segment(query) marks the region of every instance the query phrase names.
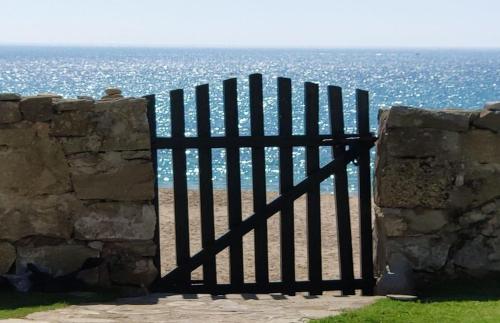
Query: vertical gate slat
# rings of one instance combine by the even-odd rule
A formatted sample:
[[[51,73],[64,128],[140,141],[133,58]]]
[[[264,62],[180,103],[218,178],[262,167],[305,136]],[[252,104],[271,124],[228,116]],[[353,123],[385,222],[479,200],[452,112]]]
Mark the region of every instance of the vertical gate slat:
[[[227,148],[226,152],[227,170],[227,185],[229,229],[239,226],[242,220],[241,192],[240,155],[239,147]],[[226,136],[228,140],[239,136],[238,125],[237,83],[237,80],[234,78],[223,81],[225,125]],[[241,287],[244,281],[243,264],[242,238],[235,238],[230,245],[230,276],[231,284]]]
[[[349,204],[348,181],[346,166],[345,166],[335,173],[334,181],[335,203],[337,219],[337,228],[338,246],[340,269],[340,278],[345,282],[347,287],[342,290],[343,295],[349,295],[354,294],[355,290],[353,286],[354,275],[353,268],[352,238],[351,233],[350,213]],[[344,121],[342,92],[341,88],[336,86],[328,86],[328,95],[330,115],[330,121],[333,137],[341,139],[344,135]],[[341,156],[345,153],[345,145],[338,145],[333,148],[333,157],[337,158]]]
[[[361,273],[361,275],[366,287],[361,290],[364,295],[373,295],[373,266],[372,233],[371,204],[371,186],[370,163],[370,146],[360,141],[359,146],[358,168],[359,167],[358,175],[359,191],[359,210],[360,232]],[[357,89],[356,94],[357,122],[358,133],[361,137],[370,135],[369,120],[369,95],[367,91]]]
[[[212,152],[211,148],[199,148],[199,177],[200,199],[201,232],[202,236],[202,248],[205,248],[213,244],[215,238],[213,188],[212,179]],[[202,140],[211,137],[210,126],[209,84],[196,86],[197,133],[198,131],[198,137]],[[214,288],[217,282],[216,275],[216,257],[214,254],[203,266],[203,275],[204,283],[210,288]]]
[[[252,156],[252,172],[253,194],[253,206],[254,212],[261,212],[266,205],[265,158],[265,150],[261,147],[254,147],[251,152]],[[256,283],[263,287],[269,283],[268,261],[267,220],[263,220],[255,227],[254,234],[255,262],[255,269]],[[262,74],[253,74],[249,78],[251,130],[252,136],[264,136],[263,94]]]
[[[296,294],[294,293],[295,271],[295,257],[294,234],[294,208],[293,201],[284,201],[280,215],[280,232],[281,262],[281,272],[282,280],[290,289],[284,292],[291,295]],[[279,126],[279,135],[285,138],[292,135],[292,100],[291,79],[279,77],[278,80],[278,104]],[[293,168],[292,147],[280,147],[279,154],[280,194],[285,193],[293,187]]]
[[[182,265],[189,262],[190,257],[189,234],[188,205],[186,169],[186,153],[184,148],[172,148],[172,166],[174,170],[173,177],[175,225],[176,247],[176,253],[177,265]],[[170,92],[172,131],[172,138],[185,138],[184,94],[183,90],[175,90]],[[190,271],[183,274],[180,284],[186,285],[190,283],[191,275]]]
[[[307,194],[307,224],[308,262],[309,278],[314,288],[309,292],[313,295],[321,294],[322,267],[321,256],[321,218],[320,184],[316,184]],[[309,137],[313,138],[319,135],[319,90],[317,84],[307,82],[305,85],[305,95],[304,99],[305,105],[305,134]],[[318,171],[320,167],[319,154],[319,150],[318,146],[306,146],[306,172],[308,176]]]
[[[154,198],[153,202],[155,210],[156,216],[156,220],[154,236],[153,240],[156,246],[156,251],[154,259],[154,265],[159,271],[161,267],[160,248],[160,241],[159,202],[158,175],[158,153],[155,144],[157,136],[156,108],[156,99],[155,95],[148,95],[143,97],[147,102],[147,110],[148,122],[150,131],[151,153],[151,158],[154,176]]]

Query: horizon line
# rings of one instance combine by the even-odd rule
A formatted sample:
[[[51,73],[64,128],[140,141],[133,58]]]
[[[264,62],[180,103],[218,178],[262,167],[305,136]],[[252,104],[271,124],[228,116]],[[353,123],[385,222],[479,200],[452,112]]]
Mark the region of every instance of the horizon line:
[[[346,49],[368,49],[391,50],[500,50],[500,46],[428,46],[424,45],[420,46],[394,46],[390,45],[374,46],[358,46],[354,45],[350,46],[259,46],[255,45],[241,46],[213,45],[185,45],[177,44],[173,45],[161,44],[142,44],[120,43],[92,44],[94,43],[47,43],[15,42],[0,42],[0,47],[40,47],[63,48],[113,48],[136,49],[253,49],[270,50],[285,49],[308,50],[323,50]]]

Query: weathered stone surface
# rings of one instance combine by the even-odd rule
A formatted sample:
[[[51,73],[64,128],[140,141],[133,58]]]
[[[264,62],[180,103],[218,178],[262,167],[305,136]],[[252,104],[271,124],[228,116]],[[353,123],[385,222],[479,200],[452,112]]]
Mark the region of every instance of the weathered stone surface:
[[[408,260],[413,270],[432,272],[437,271],[444,267],[448,258],[448,254],[451,246],[451,242],[449,238],[436,235],[422,235],[424,236],[412,237],[407,237],[387,240],[387,252],[391,255],[395,253],[399,253],[405,256]]]
[[[154,265],[152,259],[139,259],[133,262],[128,261],[124,262],[116,262],[111,264],[110,269],[110,279],[114,282],[118,284],[129,285],[148,286],[155,280],[158,275],[158,271]]]
[[[53,136],[62,137],[82,137],[87,135],[91,130],[91,116],[89,112],[84,110],[78,110],[74,111],[69,111],[54,115],[51,126],[51,130],[50,134]]]
[[[92,127],[85,137],[79,138],[64,138],[62,141],[66,155],[84,152],[125,151],[150,150],[150,142],[149,127],[146,115],[146,101],[143,99],[121,99],[112,101],[97,101],[93,110]]]
[[[488,266],[488,257],[489,251],[485,244],[485,238],[481,236],[478,236],[466,242],[455,254],[453,260],[454,264],[474,273],[480,271],[486,271]]]
[[[500,134],[496,134],[486,130],[473,130],[461,135],[461,144],[464,158],[469,162],[488,163],[500,163],[500,143]]]
[[[14,123],[20,121],[21,121],[22,117],[19,108],[19,104],[18,102],[8,101],[1,101],[0,99],[0,124]]]
[[[89,247],[97,250],[102,251],[104,244],[103,242],[99,241],[91,241],[93,242],[89,242],[88,245]]]
[[[459,221],[459,222],[464,228],[468,225],[476,223],[484,220],[487,219],[487,214],[485,214],[477,210],[472,210],[460,216]]]
[[[82,100],[86,100],[94,102],[96,100],[91,96],[81,95],[76,97],[78,98],[76,99]]]
[[[0,93],[0,101],[20,101],[22,97],[19,94],[15,93]]]
[[[85,110],[87,111],[93,109],[94,105],[94,101],[91,99],[92,100],[86,99],[63,99],[56,101],[54,104],[54,108],[57,112],[61,112],[79,110]]]
[[[125,160],[132,160],[136,159],[149,160],[151,159],[151,151],[149,150],[141,150],[139,151],[123,151],[121,154],[122,158]]]
[[[407,222],[402,216],[402,209],[382,208],[376,208],[376,215],[379,222],[383,227],[383,234],[388,237],[396,237],[405,235],[408,228]]]
[[[478,118],[473,121],[473,125],[479,128],[491,130],[495,132],[499,132],[500,130],[500,111],[497,111],[485,110],[480,113],[479,118]]]
[[[475,162],[467,164],[464,175],[464,185],[456,188],[450,195],[450,205],[464,210],[481,206],[499,196],[500,196],[500,182],[498,178],[500,175],[500,165],[496,164],[482,164]]]
[[[61,147],[57,142],[48,136],[48,125],[44,124],[40,124],[39,126],[30,128],[10,129],[0,129],[0,170],[0,192],[10,192],[18,194],[30,195],[49,194],[58,194],[68,192],[71,188],[68,165]]]
[[[387,128],[411,128],[411,127],[440,129],[442,130],[463,132],[469,130],[470,119],[472,115],[473,111],[455,110],[429,110],[400,106],[393,106],[390,110],[387,120]]]
[[[53,195],[27,198],[23,196],[2,194],[0,196],[0,223],[4,223],[0,232],[0,240],[18,241],[23,238],[31,236],[43,236],[67,239],[71,237],[73,230],[73,217],[78,215],[81,211],[81,202],[77,200],[74,196],[69,194],[63,195]]]
[[[495,201],[486,204],[481,207],[481,212],[485,213],[486,214],[490,214],[500,209],[496,202]]]
[[[92,133],[82,137],[60,137],[59,139],[62,145],[65,154],[69,155],[88,152],[97,152],[101,151],[102,143],[102,138],[98,134]]]
[[[413,208],[417,207],[432,208],[443,208],[448,205],[449,193],[453,186],[456,173],[455,165],[439,159],[428,158],[426,159],[393,159],[387,160],[385,164],[378,163],[376,169],[376,202],[378,206],[392,208]]]
[[[58,246],[28,247],[18,247],[18,257],[16,263],[17,268],[20,269],[24,267],[29,263],[36,265],[39,268],[56,277],[68,274],[79,270],[83,264],[87,259],[99,257],[99,252],[95,250],[82,245],[56,245]]]
[[[123,100],[105,101],[98,101],[95,105],[95,110],[98,114],[101,121],[97,126],[96,131],[103,139],[101,150],[107,151],[112,150],[150,150],[150,144],[149,125],[147,120],[146,99],[121,99]]]
[[[460,137],[459,133],[455,132],[434,129],[408,128],[397,128],[386,132],[383,137],[386,146],[387,152],[390,156],[397,157],[408,157],[417,158],[438,156],[442,158],[456,158],[460,153]]]
[[[78,197],[82,199],[101,199],[126,201],[141,200],[151,200],[153,197],[153,186],[154,176],[151,162],[143,160],[122,160],[120,152],[110,152],[112,153],[94,154],[85,154],[71,155],[70,161],[72,177],[75,190]]]
[[[0,242],[0,274],[4,274],[7,273],[15,261],[16,257],[16,251],[13,245],[7,242]]]
[[[488,260],[494,262],[498,265],[500,261],[500,238],[499,231],[495,231],[495,236],[493,237],[490,236],[485,242],[486,244],[489,248]],[[498,223],[496,223],[495,227],[498,228]]]
[[[53,99],[62,99],[62,95],[56,93],[48,92],[42,92],[37,94],[37,97],[45,97]]]
[[[75,224],[75,238],[83,240],[101,240],[105,241],[114,240],[147,240],[153,238],[156,224],[156,217],[153,205],[147,205],[131,203],[97,203],[88,206],[88,213],[78,218]]]
[[[118,88],[108,88],[105,90],[105,94],[109,96],[118,94],[122,94],[122,90]]]
[[[116,100],[123,99],[124,97],[123,95],[119,94],[115,94],[111,95],[107,95],[102,97],[101,100],[103,101]]]
[[[500,111],[500,102],[487,102],[484,107],[484,109],[492,111]]]
[[[25,119],[33,122],[40,121],[47,121],[51,120],[53,115],[52,102],[52,98],[47,96],[34,96],[30,97],[24,97],[20,102],[20,108],[21,112]]]
[[[413,232],[422,233],[430,233],[435,232],[441,229],[449,222],[448,217],[449,219],[448,211],[444,210],[422,209],[402,209],[402,215],[408,224],[408,229]]]
[[[153,241],[150,240],[146,241],[137,241],[115,242],[107,242],[103,249],[102,256],[107,257],[119,255],[124,255],[130,257],[152,257],[156,255],[156,246]]]
[[[382,275],[378,280],[376,284],[376,295],[401,294],[407,295],[415,293],[415,285],[413,271],[409,262],[403,255],[396,253],[391,256],[388,262],[387,266]]]
[[[99,272],[100,274],[100,269],[98,268],[90,268],[92,269],[83,270],[78,273],[76,277],[77,279],[90,286],[95,286],[99,285],[100,279]]]

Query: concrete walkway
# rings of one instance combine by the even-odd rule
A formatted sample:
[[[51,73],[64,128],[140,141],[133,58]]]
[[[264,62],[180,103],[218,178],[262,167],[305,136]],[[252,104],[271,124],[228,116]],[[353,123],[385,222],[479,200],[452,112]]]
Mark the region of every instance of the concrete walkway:
[[[231,295],[221,296],[199,295],[175,295],[153,294],[146,297],[119,299],[113,303],[96,305],[72,306],[63,309],[45,312],[34,313],[23,319],[12,319],[4,321],[12,323],[55,322],[96,323],[133,322],[147,323],[152,322],[187,322],[191,323],[202,322],[235,322],[239,323],[254,322],[306,322],[311,319],[339,314],[343,310],[358,308],[373,303],[378,297],[366,297],[356,296],[342,297],[329,294],[318,296],[299,295],[295,296],[269,295]]]

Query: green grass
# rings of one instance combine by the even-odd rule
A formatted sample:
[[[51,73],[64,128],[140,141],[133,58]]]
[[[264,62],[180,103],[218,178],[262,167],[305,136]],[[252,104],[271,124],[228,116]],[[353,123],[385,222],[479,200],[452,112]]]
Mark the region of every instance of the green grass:
[[[93,293],[71,294],[28,293],[21,293],[0,291],[0,319],[15,318],[23,317],[33,312],[44,311],[62,308],[71,305],[110,301],[116,297],[111,294],[97,294]]]
[[[417,302],[406,302],[382,299],[367,307],[360,309],[346,312],[337,316],[311,321],[317,323],[351,323],[355,322],[372,323],[382,323],[402,322],[406,323],[461,322],[500,322],[500,281],[490,281],[489,284],[481,283],[456,283],[438,287],[428,294],[421,297]]]

